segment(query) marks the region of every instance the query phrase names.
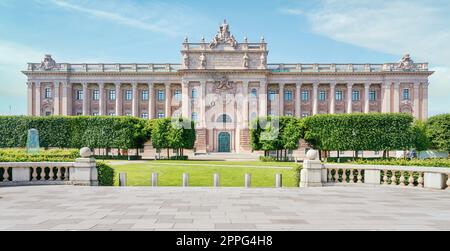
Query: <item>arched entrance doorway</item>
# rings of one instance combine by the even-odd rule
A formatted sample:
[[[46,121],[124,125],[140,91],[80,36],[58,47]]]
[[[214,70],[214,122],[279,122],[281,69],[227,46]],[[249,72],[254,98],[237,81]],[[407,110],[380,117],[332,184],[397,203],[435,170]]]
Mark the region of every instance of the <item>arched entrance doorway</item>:
[[[218,137],[218,141],[219,149],[218,149],[220,153],[227,153],[231,152],[231,137],[230,133],[226,132],[221,132]]]

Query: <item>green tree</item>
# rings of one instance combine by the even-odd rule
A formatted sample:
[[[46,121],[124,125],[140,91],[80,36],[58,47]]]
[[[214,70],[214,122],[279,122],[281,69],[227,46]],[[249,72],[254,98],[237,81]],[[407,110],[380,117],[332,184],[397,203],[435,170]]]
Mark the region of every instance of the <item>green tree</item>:
[[[431,146],[431,145],[430,141],[427,135],[427,129],[426,125],[427,124],[422,121],[419,120],[415,121],[411,129],[412,133],[413,142],[413,146],[418,152],[428,150]]]
[[[442,114],[429,118],[426,124],[427,126],[427,134],[431,142],[433,148],[437,150],[445,151],[450,152],[450,114]]]

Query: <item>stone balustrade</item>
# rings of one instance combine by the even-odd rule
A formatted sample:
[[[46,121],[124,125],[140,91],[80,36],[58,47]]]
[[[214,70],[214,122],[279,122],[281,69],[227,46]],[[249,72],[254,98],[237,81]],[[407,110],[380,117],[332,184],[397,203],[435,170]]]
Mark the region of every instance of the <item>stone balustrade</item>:
[[[181,69],[181,64],[71,64],[63,63],[57,64],[54,68],[50,70],[46,70],[41,68],[39,63],[29,63],[27,71],[32,72],[57,72],[80,73],[115,73],[113,72],[122,73],[156,73],[160,72],[163,73],[167,73],[176,72]]]
[[[418,188],[439,189],[443,190],[450,186],[450,168],[425,167],[407,166],[369,165],[332,164],[324,164],[317,160],[315,155],[311,153],[311,158],[305,161],[301,177],[301,187],[333,186],[340,185],[362,185],[385,186],[405,187]]]
[[[4,162],[0,162],[0,186],[38,185],[75,185],[98,186],[98,177],[95,159],[89,157],[92,155],[86,149],[82,149],[82,158],[75,159],[75,162]]]
[[[367,73],[374,72],[400,72],[405,70],[397,67],[397,64],[391,63],[385,64],[268,64],[268,68],[271,72],[278,73],[283,73],[302,72],[309,73],[307,72],[322,73],[337,73],[341,72],[345,73],[360,72],[362,73],[367,72]],[[418,63],[413,65],[408,71],[415,72],[427,72],[429,67],[427,63]]]

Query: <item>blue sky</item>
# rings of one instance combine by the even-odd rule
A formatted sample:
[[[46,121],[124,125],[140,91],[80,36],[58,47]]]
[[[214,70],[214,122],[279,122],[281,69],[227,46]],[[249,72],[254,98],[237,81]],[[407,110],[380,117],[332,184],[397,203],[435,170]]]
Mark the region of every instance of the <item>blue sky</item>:
[[[450,1],[442,0],[415,1],[409,0],[372,1],[368,0],[238,0],[216,1],[194,0],[187,1],[175,0],[157,1],[143,0],[23,0],[0,0],[0,114],[26,114],[26,78],[19,71],[26,69],[26,62],[40,62],[46,53],[51,53],[57,62],[79,63],[83,62],[98,63],[179,63],[181,43],[187,34],[192,42],[200,41],[203,35],[208,41],[212,39],[224,17],[230,24],[232,32],[240,42],[245,37],[256,43],[263,35],[270,46],[269,63],[376,63],[397,62],[403,54],[410,52],[416,62],[429,62],[431,68],[437,72],[430,80],[430,114],[450,113],[450,15]]]

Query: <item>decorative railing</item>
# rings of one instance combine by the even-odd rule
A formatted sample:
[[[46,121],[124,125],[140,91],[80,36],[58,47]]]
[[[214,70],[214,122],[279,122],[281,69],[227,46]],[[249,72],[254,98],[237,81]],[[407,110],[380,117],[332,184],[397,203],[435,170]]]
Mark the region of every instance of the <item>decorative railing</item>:
[[[267,44],[265,43],[239,43],[236,48],[237,51],[265,51],[267,48]],[[209,45],[211,44],[207,43],[186,43],[184,44],[183,45],[183,51],[212,51],[215,49],[211,49]]]
[[[0,163],[0,185],[7,185],[15,183],[26,184],[62,184],[66,183],[70,181],[70,169],[74,167],[75,163],[71,162],[65,163],[40,162],[36,163]]]
[[[425,72],[429,71],[427,63],[418,63],[413,65],[407,69],[398,67],[398,64],[392,63],[388,63],[386,64],[268,64],[268,69],[275,73],[327,73],[354,72],[358,73],[359,72],[363,73],[376,72]]]
[[[47,69],[42,69],[40,64],[32,63],[28,63],[28,71],[33,72],[55,72],[78,73],[112,73],[116,72],[131,73],[167,73],[176,72],[181,69],[181,64],[66,64],[64,63],[60,64],[56,64],[55,67]]]
[[[450,186],[450,178],[449,180],[450,169],[446,168],[424,167],[391,166],[350,165],[339,164],[323,164],[324,176],[326,172],[326,181],[324,185],[342,185],[361,184],[380,185],[391,186],[427,188],[437,188],[444,189]]]

